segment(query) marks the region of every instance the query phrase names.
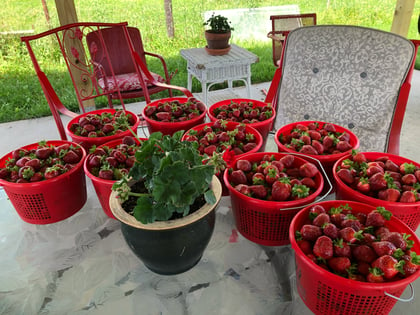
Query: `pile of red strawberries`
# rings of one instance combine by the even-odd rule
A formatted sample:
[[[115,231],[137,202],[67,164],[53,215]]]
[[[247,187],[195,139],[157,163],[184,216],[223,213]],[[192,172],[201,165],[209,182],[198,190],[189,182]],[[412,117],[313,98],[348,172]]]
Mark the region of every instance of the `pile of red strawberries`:
[[[184,136],[184,140],[198,142],[198,149],[201,155],[205,155],[212,156],[214,152],[217,153],[221,153],[227,150],[231,150],[236,155],[246,153],[256,148],[257,146],[257,137],[251,131],[250,133],[245,124],[235,123],[222,120],[218,120],[212,123],[204,125],[203,128],[190,129]],[[234,128],[229,127],[234,124]]]
[[[350,150],[353,148],[350,142],[350,135],[346,132],[337,132],[335,126],[329,123],[325,123],[321,125],[317,122],[312,122],[306,125],[302,124],[297,124],[289,134],[285,135],[281,133],[279,136],[279,141],[288,148],[299,153],[313,155],[320,155],[339,154]]]
[[[342,161],[335,171],[337,175],[345,184],[361,193],[371,197],[386,201],[393,202],[412,203],[417,202],[420,198],[419,189],[420,191],[420,168],[412,163],[403,163],[399,165],[386,155],[382,156],[370,161],[366,158],[365,154],[361,152],[353,151],[352,156]]]
[[[90,149],[90,154],[87,159],[87,166],[90,172],[97,177],[108,180],[118,180],[128,173],[135,161],[135,154],[140,147],[135,138],[130,136],[126,136],[122,139],[121,143],[113,147],[106,146],[96,147],[95,146]]]
[[[320,205],[314,205],[309,209],[308,223],[304,224],[295,234],[297,244],[306,256],[319,266],[333,273],[343,277],[359,281],[377,283],[393,281],[412,275],[420,268],[420,257],[411,249],[414,243],[407,234],[396,231],[392,231],[387,227],[385,222],[390,219],[391,213],[381,206],[367,213],[353,211],[346,203],[327,209]]]
[[[228,178],[231,185],[238,191],[248,196],[259,199],[273,201],[290,201],[305,198],[314,192],[318,187],[315,177],[320,173],[314,164],[307,162],[298,166],[293,155],[285,155],[278,159],[273,155],[265,154],[261,160],[257,162],[251,162],[245,159],[240,159],[236,161],[235,167],[229,169]]]
[[[83,154],[81,147],[76,145],[74,146],[66,143],[56,146],[48,144],[44,141],[41,141],[36,148],[28,150],[23,148],[16,149],[12,153],[12,157],[6,161],[6,166],[0,169],[0,178],[13,183],[32,183],[54,178],[70,170],[81,161]]]
[[[74,123],[69,126],[69,130],[78,136],[87,137],[102,137],[115,135],[125,131],[135,124],[135,119],[132,114],[126,113],[122,110],[118,110],[114,113],[108,112],[104,112],[100,114],[94,113],[88,114],[79,118],[78,122]]]
[[[205,105],[201,102],[193,97],[189,97],[186,102],[182,102],[177,100],[159,102],[156,106],[152,105],[148,105],[145,109],[145,115],[150,119],[162,122],[180,122],[190,120],[200,116],[200,115],[206,111]]]
[[[214,108],[211,114],[218,119],[228,120],[229,121],[240,122],[248,124],[251,123],[256,123],[264,121],[272,117],[273,115],[273,111],[272,107],[268,104],[264,106],[259,106],[255,104],[251,101],[243,101],[239,102],[231,101],[231,103],[222,105]]]

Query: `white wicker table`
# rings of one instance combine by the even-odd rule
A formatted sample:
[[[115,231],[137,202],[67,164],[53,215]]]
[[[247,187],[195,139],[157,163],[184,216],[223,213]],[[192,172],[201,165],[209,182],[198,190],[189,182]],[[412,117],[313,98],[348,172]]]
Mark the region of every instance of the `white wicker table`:
[[[204,48],[182,49],[180,52],[182,57],[187,61],[188,81],[187,86],[188,90],[192,91],[192,78],[193,76],[197,78],[202,85],[203,102],[207,105],[207,95],[212,85],[226,81],[228,82],[228,87],[232,88],[233,81],[243,81],[246,87],[248,97],[250,97],[251,75],[251,64],[258,62],[259,60],[258,56],[245,49],[231,43],[231,49],[228,54],[220,56],[214,56],[207,54]]]

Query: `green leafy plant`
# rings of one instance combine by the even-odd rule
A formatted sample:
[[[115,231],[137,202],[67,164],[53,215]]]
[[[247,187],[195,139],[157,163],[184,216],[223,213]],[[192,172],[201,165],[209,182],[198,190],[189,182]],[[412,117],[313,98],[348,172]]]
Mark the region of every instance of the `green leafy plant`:
[[[230,23],[231,23],[227,18],[221,15],[216,15],[213,13],[211,17],[205,22],[203,24],[204,26],[208,26],[210,28],[206,31],[213,33],[227,33],[234,30]]]
[[[169,219],[176,213],[186,216],[190,211],[190,207],[200,196],[204,196],[206,202],[213,205],[216,201],[214,193],[210,188],[210,184],[215,171],[214,165],[203,163],[203,157],[199,154],[197,142],[181,141],[183,131],[178,131],[173,136],[163,135],[159,132],[152,133],[148,139],[142,142],[140,148],[135,155],[136,159],[128,175],[124,177],[113,185],[113,190],[117,191],[119,197],[124,203],[131,195],[138,199],[133,212],[134,217],[139,221],[145,224]],[[136,181],[143,181],[146,193],[138,193],[131,191],[129,184],[129,177]]]

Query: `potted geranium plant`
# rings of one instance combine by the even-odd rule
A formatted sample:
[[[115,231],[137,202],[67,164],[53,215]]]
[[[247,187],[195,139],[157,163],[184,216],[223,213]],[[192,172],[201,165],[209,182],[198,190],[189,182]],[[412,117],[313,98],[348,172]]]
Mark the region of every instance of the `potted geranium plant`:
[[[228,18],[221,15],[217,15],[216,16],[214,12],[209,19],[202,24],[209,28],[205,31],[205,35],[207,42],[206,51],[211,55],[220,55],[227,54],[230,50],[229,40],[231,36],[231,31],[235,30],[231,25],[231,23]]]
[[[159,132],[150,134],[150,138],[143,142],[136,154],[136,159],[128,175],[114,184],[112,193],[110,197],[110,205],[112,213],[122,224],[121,228],[124,238],[132,250],[150,270],[160,274],[177,274],[188,270],[198,263],[212,235],[215,222],[215,209],[221,197],[221,183],[214,174],[216,169],[213,165],[204,163],[197,149],[197,143],[186,141],[181,141],[183,131],[179,131],[172,135],[163,135]]]

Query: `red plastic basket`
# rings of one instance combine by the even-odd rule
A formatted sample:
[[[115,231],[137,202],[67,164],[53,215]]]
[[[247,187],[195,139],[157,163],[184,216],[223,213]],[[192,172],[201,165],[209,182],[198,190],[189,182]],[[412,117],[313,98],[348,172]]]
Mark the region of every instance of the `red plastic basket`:
[[[71,137],[73,142],[77,143],[84,147],[88,152],[90,148],[94,145],[99,146],[107,142],[117,139],[121,139],[125,136],[131,136],[132,134],[130,130],[125,131],[111,136],[99,137],[87,137],[79,136],[75,134],[69,129],[71,125],[78,122],[80,118],[84,117],[90,114],[96,114],[100,115],[105,112],[114,114],[117,110],[108,108],[107,109],[103,109],[92,111],[79,115],[71,120],[67,125],[67,134]],[[125,111],[127,114],[131,114],[135,119],[135,123],[131,128],[134,133],[137,134],[137,129],[140,123],[139,117],[135,114],[129,111]]]
[[[310,123],[316,122],[321,126],[326,122],[316,121],[302,121],[300,122],[295,122],[284,126],[280,128],[276,131],[274,139],[277,146],[279,152],[287,152],[292,153],[297,151],[288,148],[280,142],[279,137],[282,133],[285,136],[290,134],[297,124],[301,124],[306,126]],[[332,171],[334,164],[337,160],[351,152],[351,149],[343,153],[324,155],[307,155],[319,160],[325,169],[328,176],[331,182],[334,183],[333,178]],[[337,132],[347,132],[350,136],[350,140],[349,142],[353,149],[357,149],[359,146],[359,140],[355,134],[349,130],[341,126],[334,124],[332,124],[335,128]]]
[[[350,155],[346,155],[338,160],[333,167],[333,174],[336,185],[336,195],[337,199],[343,199],[356,201],[376,206],[383,206],[387,209],[392,212],[392,214],[409,226],[415,232],[420,224],[420,201],[413,203],[390,202],[367,196],[353,189],[344,183],[337,175],[337,167],[342,161],[350,157]],[[388,153],[376,152],[362,152],[370,162],[371,161],[380,157],[385,156],[389,157],[394,162],[398,165],[406,162],[411,163],[419,167],[420,167],[420,164],[406,158]]]
[[[266,201],[247,196],[235,190],[229,182],[228,177],[229,170],[226,169],[224,175],[224,182],[230,193],[233,214],[238,231],[245,237],[251,241],[261,245],[272,246],[277,246],[289,244],[289,230],[290,224],[293,218],[302,208],[311,203],[319,196],[323,188],[324,182],[321,172],[316,176],[315,181],[319,188],[312,194],[305,198],[298,200],[281,202],[271,201]],[[242,155],[234,160],[232,164],[235,167],[237,159],[244,159],[248,160],[252,163],[261,161],[265,154],[274,155],[277,160],[286,155],[288,153],[266,152],[258,152]],[[299,166],[307,162],[299,157],[295,157],[295,165]]]
[[[260,133],[254,128],[249,125],[246,125],[246,132],[254,135],[256,140],[257,146],[253,149],[246,153],[245,154],[252,153],[260,151],[263,145],[263,139]],[[215,123],[213,122],[209,122],[211,123],[207,123],[201,124],[192,128],[186,132],[182,138],[182,140],[185,140],[190,130],[201,130],[206,126],[211,126]],[[229,192],[223,180],[223,173],[220,173],[218,176],[222,184],[222,191],[223,189],[222,195],[224,196],[228,196]],[[230,131],[235,129],[239,124],[240,123],[229,121],[228,120],[226,125],[228,130]],[[236,157],[242,156],[243,154],[239,154],[241,155],[236,155]]]
[[[295,235],[295,231],[299,230],[307,221],[310,207],[306,207],[293,218],[290,227],[290,239],[291,245],[295,252],[296,271],[297,289],[300,296],[309,309],[316,314],[346,314],[350,315],[357,314],[388,314],[407,286],[418,278],[420,274],[420,269],[412,275],[400,280],[386,283],[370,283],[347,279],[334,274],[324,269],[313,262],[304,254],[296,242]],[[391,220],[386,222],[386,226],[392,231],[410,234],[411,238],[414,242],[413,250],[420,254],[420,242],[417,236],[405,224],[395,217],[391,217]],[[326,210],[343,204],[347,204],[351,207],[353,212],[360,212],[367,213],[376,208],[362,203],[343,200],[334,200],[317,203],[323,205]]]
[[[61,175],[54,178],[38,182],[30,183],[13,183],[0,179],[0,184],[4,189],[16,211],[23,221],[33,224],[48,224],[57,222],[65,219],[71,216],[80,210],[87,200],[86,180],[83,168],[83,163],[86,153],[82,147],[83,157],[79,163],[69,171]],[[58,146],[66,143],[77,146],[77,144],[67,141],[47,141],[48,145]],[[12,157],[12,151],[0,159],[0,168],[5,166],[7,160]],[[37,148],[37,143],[21,147],[28,150]]]
[[[113,180],[108,180],[100,178],[92,174],[88,164],[89,159],[91,155],[90,153],[86,158],[83,165],[84,171],[91,180],[100,203],[106,215],[112,219],[116,219],[112,213],[109,204],[109,198],[111,194],[113,184],[117,181]],[[101,145],[100,147],[109,146],[107,147],[113,148],[122,143],[122,139],[116,139]],[[147,139],[140,138],[140,140],[145,140]]]
[[[178,101],[183,104],[187,102],[189,98],[183,97],[175,97],[171,98],[166,98],[155,101],[148,104],[143,108],[142,115],[147,125],[150,134],[154,132],[160,132],[164,135],[172,135],[177,131],[182,130],[186,131],[197,125],[204,123],[206,116],[206,108],[203,102],[203,111],[198,117],[186,121],[178,122],[163,122],[154,120],[148,117],[145,113],[147,107],[154,106],[158,106],[159,103],[175,101]]]
[[[243,102],[252,103],[254,108],[257,107],[263,107],[267,105],[267,103],[261,101],[249,99],[239,98],[231,99],[225,100],[215,103],[209,107],[208,111],[208,115],[211,121],[216,121],[217,119],[214,113],[215,109],[224,105],[229,105],[233,102],[238,103]],[[276,116],[275,110],[276,109],[272,108],[273,113],[272,117],[264,121],[253,123],[247,124],[259,131],[263,138],[264,143],[259,151],[264,151],[265,145],[268,138],[269,131],[272,129],[273,123]]]

